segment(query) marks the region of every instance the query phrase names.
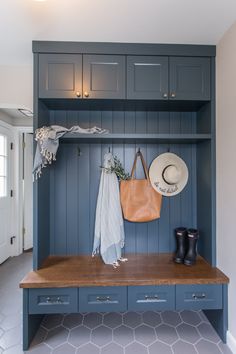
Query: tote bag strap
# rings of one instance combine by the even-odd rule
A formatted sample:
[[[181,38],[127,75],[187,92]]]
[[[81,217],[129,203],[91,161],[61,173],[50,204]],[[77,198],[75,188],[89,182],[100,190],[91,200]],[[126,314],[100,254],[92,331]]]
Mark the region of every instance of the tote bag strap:
[[[140,157],[144,172],[147,180],[150,181],[150,180],[147,168],[145,161],[141,152],[140,151],[136,153],[132,169],[131,174],[131,179],[134,179],[134,173],[136,169],[137,159],[139,157]]]

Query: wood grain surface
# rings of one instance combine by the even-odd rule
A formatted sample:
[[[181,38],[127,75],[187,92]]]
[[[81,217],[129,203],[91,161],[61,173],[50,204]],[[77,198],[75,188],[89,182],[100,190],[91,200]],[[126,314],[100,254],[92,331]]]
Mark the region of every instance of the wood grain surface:
[[[44,261],[43,266],[40,270],[31,272],[27,274],[20,284],[21,288],[77,287],[98,286],[121,286],[144,285],[164,285],[187,284],[217,284],[228,283],[229,279],[218,269],[210,266],[202,257],[198,256],[197,263],[193,266],[186,266],[182,264],[177,264],[172,261],[172,254],[168,254],[134,255],[127,255],[128,262],[122,264],[116,269],[109,265],[105,265],[99,256],[94,257],[88,256],[50,256]]]

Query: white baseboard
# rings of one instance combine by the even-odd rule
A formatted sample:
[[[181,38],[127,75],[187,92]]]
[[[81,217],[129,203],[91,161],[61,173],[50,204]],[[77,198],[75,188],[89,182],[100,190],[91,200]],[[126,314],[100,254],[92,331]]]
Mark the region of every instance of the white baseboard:
[[[233,354],[236,354],[236,339],[228,330],[227,332],[227,344],[230,349],[231,350]]]

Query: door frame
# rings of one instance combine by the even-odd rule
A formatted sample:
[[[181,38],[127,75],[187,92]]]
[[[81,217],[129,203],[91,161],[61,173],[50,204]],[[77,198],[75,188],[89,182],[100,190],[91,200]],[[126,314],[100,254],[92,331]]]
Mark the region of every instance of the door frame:
[[[16,230],[15,213],[15,207],[14,198],[9,197],[10,191],[11,190],[13,190],[13,197],[14,195],[14,167],[15,169],[14,163],[15,159],[14,152],[10,147],[10,146],[13,142],[14,145],[14,130],[12,126],[11,125],[0,120],[0,129],[4,130],[3,131],[3,134],[6,134],[7,138],[7,181],[8,179],[7,187],[8,191],[7,194],[10,199],[9,204],[10,202],[10,214],[9,216],[12,222],[10,223],[9,236],[9,240],[8,238],[9,244],[9,252],[6,259],[12,256],[13,252],[13,247],[11,247],[10,242],[10,238],[15,235]]]
[[[23,186],[23,156],[24,152],[23,147],[23,134],[26,133],[33,133],[33,127],[26,127],[20,126],[22,127],[16,127],[17,135],[17,137],[15,145],[16,147],[15,151],[17,155],[16,162],[17,166],[16,169],[17,173],[15,177],[17,182],[17,184],[16,182],[18,192],[17,193],[17,211],[18,209],[17,218],[17,230],[18,236],[16,240],[16,248],[15,250],[16,254],[14,255],[19,255],[24,252],[23,251],[23,240],[24,236],[23,231],[23,215],[24,209]]]
[[[13,236],[17,236],[11,248],[11,256],[16,256],[22,254],[23,250],[23,206],[24,208],[23,199],[23,185],[22,181],[23,167],[23,133],[33,133],[33,126],[14,126],[5,122],[0,119],[0,125],[4,128],[11,130],[12,134],[13,150],[12,169],[13,177],[12,175],[13,200],[13,208],[14,224],[12,227]]]

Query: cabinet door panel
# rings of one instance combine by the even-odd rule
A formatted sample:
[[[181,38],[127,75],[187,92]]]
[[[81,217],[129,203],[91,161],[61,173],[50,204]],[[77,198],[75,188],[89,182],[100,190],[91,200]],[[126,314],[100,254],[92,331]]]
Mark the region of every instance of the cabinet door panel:
[[[78,290],[75,288],[47,288],[43,289],[29,289],[29,314],[54,313],[63,313],[78,312]]]
[[[125,56],[101,55],[83,55],[83,97],[86,98],[85,92],[89,93],[87,98],[121,99],[125,98]]]
[[[127,99],[157,99],[168,98],[168,57],[148,56],[127,56]]]
[[[171,57],[170,60],[170,99],[181,100],[210,100],[210,58],[190,57]]]
[[[77,98],[77,92],[80,92],[82,96],[82,55],[70,54],[39,54],[39,98]]]
[[[158,310],[156,311],[169,310],[175,310],[175,286],[167,285],[169,286],[128,286],[128,310],[133,311]]]
[[[79,288],[79,312],[86,312],[88,311],[95,312],[127,311],[127,287],[117,287],[115,286],[111,287],[97,287]]]
[[[195,284],[191,285],[176,285],[176,310],[185,309],[195,310],[202,309],[221,309],[223,305],[222,302],[222,284],[202,284],[198,285]]]

